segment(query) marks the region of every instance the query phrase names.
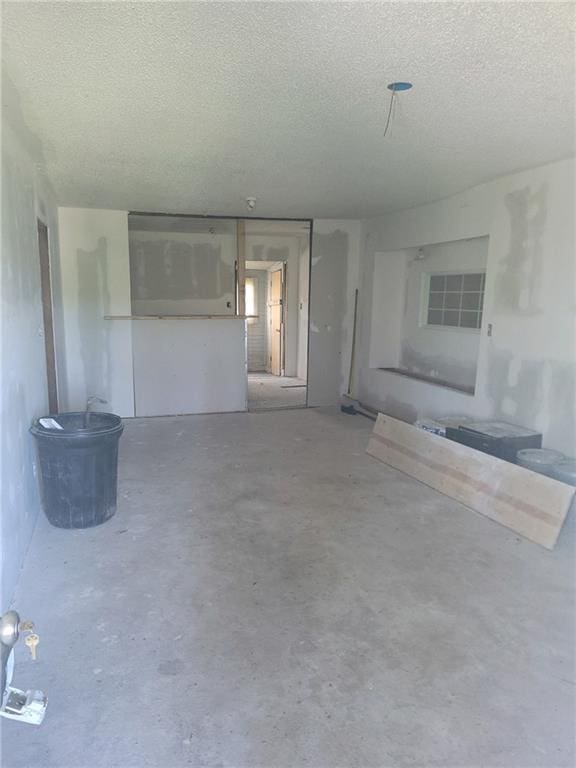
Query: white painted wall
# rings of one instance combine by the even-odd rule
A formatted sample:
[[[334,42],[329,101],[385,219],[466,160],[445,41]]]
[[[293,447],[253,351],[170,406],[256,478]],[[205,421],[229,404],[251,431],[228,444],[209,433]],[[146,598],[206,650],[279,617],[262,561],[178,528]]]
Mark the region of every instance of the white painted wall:
[[[69,410],[83,410],[88,396],[97,395],[107,400],[107,404],[96,407],[126,417],[134,416],[134,402],[132,360],[132,328],[130,320],[107,320],[104,316],[129,316],[131,311],[127,212],[59,207],[60,261],[66,356],[65,376],[67,396],[62,408]]]
[[[350,220],[315,220],[313,227],[311,270],[308,393],[308,405],[335,405],[339,403],[341,394],[347,391],[352,341],[354,302],[354,291],[358,287],[362,230],[362,222]]]
[[[365,250],[362,261],[362,320],[360,352],[359,396],[363,402],[410,421],[419,417],[462,414],[480,417],[495,417],[543,431],[545,446],[576,454],[576,324],[574,295],[576,272],[574,245],[574,200],[575,160],[566,160],[492,181],[446,200],[367,221]],[[370,364],[370,326],[375,252],[404,250],[434,243],[489,235],[488,263],[483,327],[479,342],[476,390],[474,397],[372,368]],[[488,322],[493,326],[493,337],[487,337]]]
[[[220,319],[155,319],[133,320],[134,369],[136,416],[150,416],[245,411],[247,407],[246,321],[240,318]]]
[[[1,316],[1,437],[2,441],[0,470],[1,496],[1,599],[2,611],[9,607],[40,508],[37,461],[34,440],[28,431],[34,419],[47,413],[48,404],[37,228],[37,217],[48,226],[52,273],[53,293],[57,296],[59,291],[57,222],[54,196],[47,180],[37,173],[36,166],[41,150],[35,137],[29,133],[18,110],[18,103],[8,103],[17,95],[10,82],[3,83],[2,148],[2,245],[1,268],[2,301]],[[56,332],[61,331],[57,313],[54,319]]]

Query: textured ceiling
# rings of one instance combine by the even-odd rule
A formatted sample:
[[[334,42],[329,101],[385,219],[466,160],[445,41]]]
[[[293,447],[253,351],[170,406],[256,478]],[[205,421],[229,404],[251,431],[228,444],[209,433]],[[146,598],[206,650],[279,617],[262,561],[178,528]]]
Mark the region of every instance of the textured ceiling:
[[[19,94],[22,119],[42,143],[43,161],[61,204],[140,210],[245,215],[245,196],[257,196],[256,215],[295,217],[364,217],[440,198],[497,176],[564,157],[574,152],[574,4],[538,2],[377,3],[151,2],[4,2],[3,7],[3,51],[7,71]],[[389,95],[387,82],[410,79],[414,90],[399,95],[390,133],[383,138]]]

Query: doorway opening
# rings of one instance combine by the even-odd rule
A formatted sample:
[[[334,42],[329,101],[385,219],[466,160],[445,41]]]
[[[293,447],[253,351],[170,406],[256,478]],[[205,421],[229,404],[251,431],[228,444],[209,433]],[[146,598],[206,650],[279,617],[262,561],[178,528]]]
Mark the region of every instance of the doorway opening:
[[[132,212],[128,219],[130,270],[132,328],[135,410],[136,416],[224,412],[306,407],[307,403],[311,220],[250,219]]]
[[[37,224],[39,251],[40,270],[41,292],[43,312],[43,332],[45,352],[48,397],[49,413],[54,414],[58,413],[58,403],[54,335],[53,312],[50,262],[48,228],[39,218]]]
[[[307,403],[309,294],[310,268],[310,222],[248,219],[238,223],[239,252],[244,258],[244,265],[237,272],[244,277],[244,297],[247,320],[248,407],[250,411],[282,408],[305,407]]]

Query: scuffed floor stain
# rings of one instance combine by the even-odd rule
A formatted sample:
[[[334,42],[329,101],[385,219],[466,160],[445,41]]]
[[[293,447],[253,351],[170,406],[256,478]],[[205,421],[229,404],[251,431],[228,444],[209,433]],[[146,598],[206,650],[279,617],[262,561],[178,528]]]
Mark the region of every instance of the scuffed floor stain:
[[[164,676],[176,677],[182,674],[184,670],[184,665],[182,661],[178,659],[171,660],[165,660],[161,662],[158,666],[158,673]]]

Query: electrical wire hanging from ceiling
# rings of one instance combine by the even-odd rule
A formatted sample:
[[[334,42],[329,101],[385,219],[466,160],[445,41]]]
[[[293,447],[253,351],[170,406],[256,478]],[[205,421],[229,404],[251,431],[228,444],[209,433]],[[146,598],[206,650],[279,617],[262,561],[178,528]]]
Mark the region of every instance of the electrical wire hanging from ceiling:
[[[383,138],[385,138],[388,132],[391,120],[392,112],[396,91],[392,89],[386,123],[383,135]]]
[[[387,87],[391,92],[389,107],[384,131],[383,138],[387,136],[391,123],[394,103],[397,92],[412,89],[412,83],[398,81],[390,83]]]

